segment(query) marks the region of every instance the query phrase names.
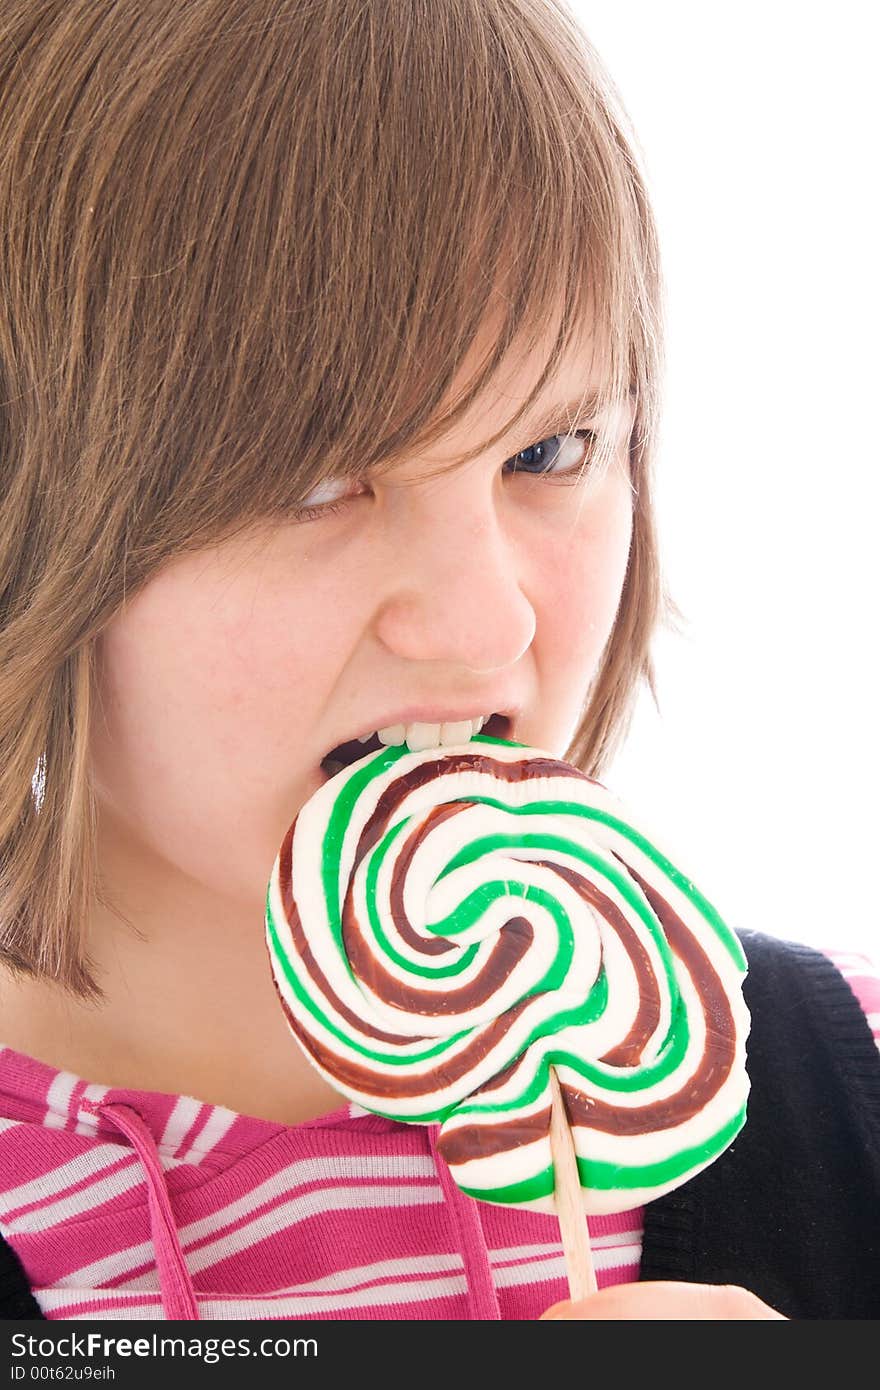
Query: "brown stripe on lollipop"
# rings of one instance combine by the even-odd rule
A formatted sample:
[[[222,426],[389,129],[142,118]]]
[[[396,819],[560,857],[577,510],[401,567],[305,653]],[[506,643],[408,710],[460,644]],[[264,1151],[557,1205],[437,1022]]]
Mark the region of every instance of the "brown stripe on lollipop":
[[[452,1084],[477,1065],[484,1056],[501,1042],[530,1000],[525,998],[470,1041],[462,1051],[453,1055],[441,1055],[427,1071],[415,1076],[405,1076],[406,1067],[395,1068],[392,1076],[341,1055],[319,1041],[291,1011],[276,983],[276,991],[289,1025],[304,1048],[327,1073],[364,1094],[385,1097],[413,1098]],[[292,890],[292,846],[295,820],[283,841],[279,853],[279,883],[283,909],[289,926],[294,948],[315,987],[312,996],[324,997],[332,1007],[358,1033],[376,1042],[401,1047],[401,1037],[375,1028],[359,1017],[340,999],[316,961],[304,933]],[[420,1035],[405,1038],[406,1043],[430,1043],[435,1040]]]
[[[682,1091],[640,1107],[619,1107],[591,1097],[569,1084],[563,1086],[565,1106],[572,1126],[580,1125],[613,1135],[630,1136],[671,1128],[693,1117],[715,1095],[732,1070],[735,1054],[735,1026],[727,993],[707,955],[668,902],[631,867],[624,865],[640,886],[660,922],[672,952],[682,960],[694,982],[706,1023],[706,1046],[698,1066]],[[438,1148],[451,1165],[513,1149],[550,1133],[550,1106],[530,1116],[500,1122],[491,1118],[459,1127],[440,1137]],[[497,1087],[500,1078],[496,1078],[474,1093],[478,1096]]]

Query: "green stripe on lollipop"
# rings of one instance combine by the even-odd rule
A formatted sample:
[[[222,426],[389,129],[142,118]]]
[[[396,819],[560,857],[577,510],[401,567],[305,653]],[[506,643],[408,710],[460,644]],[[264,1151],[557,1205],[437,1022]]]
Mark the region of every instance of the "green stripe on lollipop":
[[[572,815],[584,819],[601,822],[631,842],[679,889],[710,925],[738,967],[744,972],[747,967],[746,957],[739,940],[714,907],[690,880],[638,830],[611,814],[578,802],[555,800],[531,802],[523,806],[509,806],[496,798],[475,795],[464,799],[470,802],[480,802],[515,815],[550,814],[557,816]]]
[[[384,746],[376,752],[344,782],[336,797],[329,815],[322,843],[321,856],[322,883],[327,910],[329,928],[342,951],[342,933],[339,894],[339,873],[343,843],[349,827],[352,811],[365,788],[373,781],[381,777],[404,757],[413,756],[405,743],[400,745]],[[521,744],[479,734],[473,741],[506,747],[527,747]]]
[[[655,943],[662,960],[668,983],[674,1000],[678,994],[672,955],[661,927],[637,884],[605,857],[598,855],[576,842],[555,834],[540,832],[527,832],[522,834],[498,833],[476,839],[460,850],[438,876],[438,882],[449,873],[472,862],[484,853],[500,849],[535,849],[561,852],[590,865],[600,876],[609,879],[641,919]]]
[[[374,849],[368,861],[365,888],[368,920],[373,937],[386,957],[411,974],[429,978],[449,978],[465,972],[472,962],[479,948],[477,943],[455,955],[453,960],[439,966],[422,965],[404,956],[392,946],[384,929],[377,908],[377,887],[378,877],[389,848],[399,833],[410,823],[408,817],[392,827]]]
[[[532,994],[557,987],[565,978],[574,951],[574,938],[568,915],[551,894],[535,886],[509,880],[494,880],[482,884],[458,904],[453,913],[436,923],[426,924],[426,929],[434,935],[450,938],[468,929],[500,898],[517,898],[542,905],[554,919],[558,929],[559,947],[552,963],[543,977],[527,993]],[[385,955],[409,973],[428,978],[450,978],[463,973],[473,960],[479,948],[479,942],[463,950],[454,962],[441,966],[421,965],[402,955],[392,946],[383,927],[377,907],[376,890],[378,875],[389,847],[404,822],[399,822],[374,849],[368,865],[365,896],[370,927],[374,937]],[[447,869],[437,879],[444,877]]]
[[[440,1055],[453,1047],[465,1038],[471,1030],[462,1030],[422,1052],[388,1053],[382,1053],[354,1043],[349,1033],[340,1029],[312,999],[309,991],[301,982],[292,965],[279,937],[269,896],[267,896],[266,919],[271,945],[286,980],[298,1000],[312,1017],[348,1048],[372,1060],[395,1066],[405,1066]]]
[[[576,1156],[580,1184],[584,1189],[601,1190],[629,1190],[652,1187],[674,1182],[697,1167],[706,1166],[722,1153],[746,1122],[746,1109],[744,1105],[734,1117],[705,1141],[650,1164],[628,1166],[606,1161],[592,1160]],[[536,1175],[516,1183],[496,1188],[468,1187],[456,1181],[461,1190],[471,1197],[507,1205],[516,1205],[552,1195],[554,1188],[554,1172],[552,1163]]]

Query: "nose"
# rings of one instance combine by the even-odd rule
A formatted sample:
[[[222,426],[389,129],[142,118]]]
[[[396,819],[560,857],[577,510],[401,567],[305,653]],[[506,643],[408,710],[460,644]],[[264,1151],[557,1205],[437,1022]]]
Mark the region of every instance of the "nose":
[[[395,524],[389,530],[390,591],[381,607],[377,625],[378,638],[396,656],[411,662],[440,662],[484,675],[513,666],[530,647],[536,631],[536,612],[520,586],[523,555],[514,538],[506,532],[492,499],[475,496],[479,485],[454,476],[442,478],[425,496],[416,497],[419,487],[396,509]]]

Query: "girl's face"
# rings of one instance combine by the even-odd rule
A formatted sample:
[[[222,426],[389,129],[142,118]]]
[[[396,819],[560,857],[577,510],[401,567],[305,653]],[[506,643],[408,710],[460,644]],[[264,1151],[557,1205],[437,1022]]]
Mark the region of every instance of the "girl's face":
[[[492,449],[438,478],[424,477],[429,464],[454,459],[499,428],[529,392],[546,357],[539,353],[504,378],[504,387],[435,448],[376,480],[333,485],[342,504],[170,562],[118,615],[99,638],[99,699],[93,724],[93,771],[100,809],[99,844],[109,885],[138,882],[145,897],[161,885],[240,904],[261,923],[265,889],[280,842],[299,808],[324,780],[320,761],[339,743],[387,726],[505,714],[514,739],[563,757],[583,713],[587,691],[614,623],[629,554],[632,497],[627,466],[632,407],[578,422],[580,429],[605,423],[618,442],[616,466],[596,483],[559,481],[581,464],[590,443],[522,426]],[[575,402],[599,381],[588,376],[589,341],[560,365],[541,405]],[[566,430],[565,412],[552,428]]]

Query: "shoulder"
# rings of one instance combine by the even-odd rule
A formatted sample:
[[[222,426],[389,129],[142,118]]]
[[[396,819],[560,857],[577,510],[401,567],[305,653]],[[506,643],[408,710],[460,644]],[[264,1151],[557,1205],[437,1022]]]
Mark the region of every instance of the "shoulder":
[[[834,949],[826,951],[764,933],[742,930],[737,932],[745,954],[748,967],[742,990],[751,1018],[751,1034],[748,1046],[750,1075],[762,1055],[775,1057],[775,1066],[782,1066],[804,1078],[822,1073],[828,1083],[835,1074],[848,1086],[870,1090],[869,1112],[875,1116],[880,1140],[880,976],[870,960],[863,955]]]
[[[880,1045],[880,970],[874,962],[861,952],[846,952],[837,948],[831,949],[823,947],[822,954],[832,963],[848,985],[861,1007],[876,1042]]]
[[[880,1028],[880,970],[868,955],[838,947],[809,947],[801,941],[793,941],[758,931],[737,931],[752,978],[752,988],[775,988],[782,978],[803,988],[813,987],[822,992],[833,992],[840,997],[854,996],[875,1034]]]

